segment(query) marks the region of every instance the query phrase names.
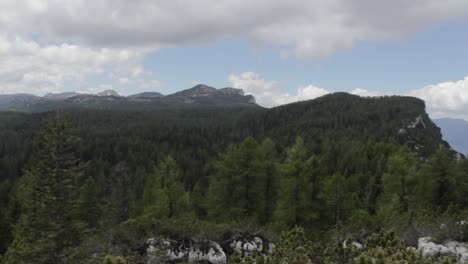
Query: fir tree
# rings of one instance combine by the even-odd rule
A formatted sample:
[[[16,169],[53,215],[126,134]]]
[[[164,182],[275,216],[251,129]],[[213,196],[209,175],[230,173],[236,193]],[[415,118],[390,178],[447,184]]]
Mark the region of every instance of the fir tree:
[[[79,239],[72,217],[72,213],[77,193],[76,182],[84,166],[76,157],[74,151],[79,140],[70,134],[71,125],[67,117],[63,117],[58,112],[46,120],[34,143],[34,151],[26,170],[19,184],[17,195],[21,205],[22,214],[14,229],[14,239],[4,258],[4,263],[65,263],[66,256],[62,254],[64,249],[77,244]]]

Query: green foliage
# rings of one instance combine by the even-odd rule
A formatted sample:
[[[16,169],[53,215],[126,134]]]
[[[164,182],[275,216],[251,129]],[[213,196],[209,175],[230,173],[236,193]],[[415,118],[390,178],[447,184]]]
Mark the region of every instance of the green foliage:
[[[313,247],[312,242],[306,237],[304,229],[300,227],[295,227],[287,232],[283,232],[279,241],[275,248],[275,251],[273,257],[273,263],[307,263],[310,259],[310,254],[312,253]]]
[[[264,141],[260,146],[254,138],[247,138],[238,146],[231,145],[226,153],[216,165],[216,173],[210,177],[210,187],[208,191],[209,197],[210,217],[222,221],[240,221],[251,220],[255,222],[265,224],[272,218],[271,213],[275,205],[276,190],[277,182],[275,166],[275,152],[273,143],[268,139]]]
[[[145,214],[151,214],[161,218],[167,217],[168,218],[181,216],[189,211],[189,195],[184,189],[180,173],[180,170],[177,165],[175,160],[170,156],[167,156],[157,167],[154,174],[148,176],[145,183],[145,187],[143,193],[143,206]]]
[[[70,135],[70,124],[67,118],[60,117],[58,113],[45,121],[44,127],[38,134],[34,142],[34,149],[33,154],[18,187],[17,196],[21,206],[22,213],[14,229],[14,239],[4,258],[4,263],[20,263],[33,261],[35,263],[57,263],[65,260],[66,256],[62,255],[63,250],[79,243],[79,238],[73,219],[73,208],[78,194],[76,184],[81,174],[83,167],[73,152],[79,139]]]
[[[105,256],[104,259],[103,264],[126,264],[127,262],[124,257],[118,256]]]
[[[299,137],[293,147],[288,150],[286,159],[281,166],[281,178],[278,199],[278,206],[275,215],[276,219],[276,223],[279,228],[284,230],[297,225],[302,226],[313,223],[319,218],[318,212],[320,211],[319,205],[320,201],[317,199],[319,179],[317,174],[318,162],[315,157],[308,157],[303,140]]]
[[[424,176],[424,178],[421,177],[420,185],[422,189],[421,196],[430,198],[434,207],[440,209],[445,209],[452,203],[457,203],[463,198],[459,196],[460,192],[457,187],[457,181],[456,162],[453,158],[453,155],[446,148],[440,148],[429,160],[422,168],[421,172]]]
[[[79,221],[87,228],[94,228],[98,226],[99,214],[98,201],[97,199],[98,195],[95,181],[92,177],[88,177],[84,183],[80,190],[79,199],[77,200],[76,217],[77,221]]]
[[[407,249],[403,242],[398,239],[394,231],[390,231],[388,232],[384,232],[372,234],[367,240],[365,246],[362,251],[360,255],[356,259],[356,263],[402,263],[407,264],[428,263],[416,251],[412,249]]]

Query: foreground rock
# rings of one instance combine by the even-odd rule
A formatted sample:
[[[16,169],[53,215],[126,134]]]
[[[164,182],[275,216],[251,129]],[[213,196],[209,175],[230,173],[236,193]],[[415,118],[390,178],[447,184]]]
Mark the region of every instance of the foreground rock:
[[[202,262],[214,264],[223,264],[227,262],[227,257],[220,245],[216,242],[204,239],[198,239],[182,240],[178,241],[167,238],[149,238],[146,243],[146,251],[148,258],[148,264],[164,263],[169,262]]]
[[[200,263],[223,264],[227,263],[228,257],[236,253],[243,257],[251,255],[260,255],[267,256],[272,254],[274,250],[274,245],[266,237],[259,235],[253,235],[246,233],[226,233],[224,236],[224,241],[221,246],[218,242],[202,238],[198,238],[177,240],[165,237],[153,237],[148,239],[145,244],[144,250],[148,258],[148,264],[181,262],[186,263]]]
[[[468,245],[466,244],[454,241],[449,241],[442,244],[438,244],[433,242],[431,237],[422,237],[424,238],[419,238],[418,243],[418,252],[425,258],[429,258],[438,260],[443,257],[447,257],[456,258],[461,264],[468,263]]]
[[[229,238],[223,243],[223,247],[229,255],[236,253],[240,254],[242,257],[254,254],[267,255],[271,255],[274,250],[274,244],[270,242],[267,238],[261,235],[254,235],[246,233],[231,233],[224,236]]]

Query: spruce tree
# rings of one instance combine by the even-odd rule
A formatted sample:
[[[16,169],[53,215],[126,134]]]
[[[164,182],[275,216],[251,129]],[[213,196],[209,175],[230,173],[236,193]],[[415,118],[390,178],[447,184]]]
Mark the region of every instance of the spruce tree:
[[[19,183],[17,194],[21,207],[21,216],[14,229],[14,240],[4,257],[4,263],[66,263],[66,257],[62,254],[64,249],[77,244],[79,238],[76,231],[72,217],[73,208],[77,193],[76,182],[84,166],[76,157],[74,152],[79,139],[71,135],[71,125],[68,119],[57,113],[50,116],[45,122],[35,139],[33,152],[28,165]]]

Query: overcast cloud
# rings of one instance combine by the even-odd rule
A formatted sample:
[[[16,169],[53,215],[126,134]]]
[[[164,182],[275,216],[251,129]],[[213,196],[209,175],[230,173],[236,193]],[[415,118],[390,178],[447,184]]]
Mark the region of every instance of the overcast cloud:
[[[185,0],[157,1],[153,0],[13,0],[0,0],[0,93],[28,92],[38,94],[63,91],[68,84],[72,83],[83,91],[92,91],[105,87],[111,87],[122,92],[129,86],[147,89],[159,87],[162,82],[148,77],[142,63],[144,57],[149,53],[165,47],[187,46],[233,38],[246,40],[254,46],[265,47],[276,50],[279,56],[295,56],[305,59],[313,59],[351,48],[356,42],[399,38],[436,23],[456,19],[468,13],[468,0],[400,0],[386,1],[364,0],[259,0],[255,1],[239,0],[199,1]],[[315,97],[327,93],[325,89],[310,85],[298,87],[296,94],[283,93],[277,81],[267,81],[257,74],[248,72],[229,76],[229,82],[257,96],[263,105],[275,105]],[[467,110],[466,95],[465,81],[429,86],[411,93],[427,100],[431,110],[437,115],[456,114]],[[103,78],[107,81],[95,87],[87,82],[91,78]],[[369,95],[367,89],[354,90],[356,94]]]

